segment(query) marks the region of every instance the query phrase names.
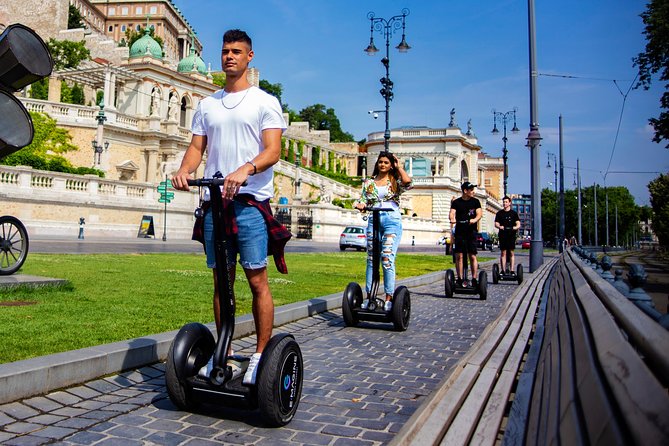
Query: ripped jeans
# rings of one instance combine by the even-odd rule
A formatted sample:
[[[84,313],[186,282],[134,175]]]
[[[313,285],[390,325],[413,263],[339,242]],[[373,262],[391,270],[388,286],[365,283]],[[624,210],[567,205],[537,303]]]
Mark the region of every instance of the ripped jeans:
[[[380,261],[383,273],[383,285],[385,293],[392,296],[395,288],[395,258],[402,234],[402,230],[401,215],[399,211],[388,212],[380,211],[381,260]],[[366,233],[367,239],[367,257],[366,280],[366,293],[371,292],[373,277],[373,220],[372,215],[369,215],[368,224]]]

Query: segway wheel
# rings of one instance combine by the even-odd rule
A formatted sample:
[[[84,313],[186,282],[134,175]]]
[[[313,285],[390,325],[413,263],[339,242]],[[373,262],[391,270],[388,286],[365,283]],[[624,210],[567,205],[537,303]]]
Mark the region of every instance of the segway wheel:
[[[0,275],[10,275],[19,270],[25,261],[28,254],[29,242],[28,235],[25,226],[17,218],[10,216],[0,216]]]
[[[478,289],[479,299],[482,300],[486,300],[487,298],[487,273],[484,271],[480,271],[478,275]]]
[[[201,367],[205,365],[213,354],[215,347],[215,340],[210,330],[202,324],[196,323],[191,323],[182,327],[174,339],[169,350],[165,367],[165,378],[168,395],[171,401],[181,410],[192,411],[197,405],[190,394],[192,390],[186,379],[195,376]]]
[[[521,284],[523,280],[523,268],[521,264],[518,264],[516,268],[516,276],[518,284]]]
[[[409,324],[411,311],[410,292],[405,286],[400,286],[395,290],[393,298],[392,319],[394,327],[396,331],[406,331]]]
[[[258,399],[258,407],[265,422],[272,427],[284,426],[292,420],[297,410],[300,400],[303,382],[303,360],[300,347],[293,337],[289,335],[277,335],[272,338],[264,350],[261,360],[257,383]]]
[[[500,272],[498,264],[494,263],[492,267],[492,276],[493,284],[497,284],[499,281],[500,276]]]
[[[363,296],[360,284],[351,281],[346,288],[342,300],[342,312],[344,320],[346,326],[357,326],[359,319],[353,309],[361,307]]]
[[[452,298],[453,296],[454,289],[455,285],[455,275],[453,271],[453,270],[450,269],[446,271],[445,280],[445,297],[448,298]]]

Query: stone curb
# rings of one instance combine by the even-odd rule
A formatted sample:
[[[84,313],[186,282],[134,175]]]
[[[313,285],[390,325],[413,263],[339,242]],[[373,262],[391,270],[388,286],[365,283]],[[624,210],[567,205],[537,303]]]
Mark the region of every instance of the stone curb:
[[[164,361],[167,355],[170,345],[178,330],[159,334],[23,360],[0,365],[0,404],[11,402],[89,381],[99,377]],[[316,314],[341,307],[342,292],[285,305],[275,308],[275,326],[280,326]],[[411,287],[426,285],[444,279],[446,271],[439,271],[433,273],[401,280],[396,284]],[[236,339],[253,334],[255,329],[251,314],[237,318],[234,331]],[[206,325],[214,332],[214,323]]]

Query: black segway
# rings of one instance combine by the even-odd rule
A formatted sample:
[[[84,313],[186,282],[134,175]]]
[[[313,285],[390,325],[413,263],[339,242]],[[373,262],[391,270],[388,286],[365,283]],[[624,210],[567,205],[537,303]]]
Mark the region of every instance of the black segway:
[[[361,286],[355,282],[349,283],[344,292],[342,302],[342,312],[346,326],[357,326],[360,320],[382,322],[392,322],[396,331],[404,331],[408,328],[411,310],[410,293],[406,286],[400,286],[395,289],[392,300],[393,304],[391,311],[384,311],[385,296],[381,299],[377,295],[380,279],[381,238],[379,229],[381,211],[392,211],[392,208],[367,208],[372,211],[373,227],[372,257],[373,265],[372,286],[368,298],[368,305],[366,309],[361,308],[363,301],[363,294]]]
[[[515,281],[519,284],[521,284],[523,280],[523,268],[521,264],[516,265],[516,272],[511,271],[510,266],[510,262],[507,261],[505,270],[501,271],[498,263],[493,264],[492,271],[492,276],[493,284],[497,284],[501,281]]]
[[[477,284],[478,285],[474,286],[468,276],[468,249],[467,244],[464,245],[463,260],[463,269],[462,286],[458,285],[458,281],[456,279],[456,274],[452,269],[446,270],[445,285],[445,297],[452,298],[455,293],[470,295],[478,295],[480,300],[486,300],[487,296],[487,274],[484,270],[479,270]],[[460,224],[468,224],[468,220],[457,222]],[[453,254],[455,264],[455,250]],[[456,247],[453,244],[453,249]]]
[[[292,335],[284,333],[273,336],[264,350],[258,365],[256,385],[243,385],[242,380],[250,358],[235,356],[235,360],[242,365],[242,375],[233,378],[231,367],[227,365],[226,356],[232,341],[235,322],[235,305],[233,287],[226,267],[220,267],[227,264],[227,248],[225,239],[221,236],[224,226],[221,189],[225,179],[216,176],[209,179],[188,180],[189,186],[209,187],[215,236],[216,269],[220,292],[220,317],[222,328],[216,343],[209,328],[199,323],[189,323],[182,327],[173,341],[168,353],[165,375],[168,394],[172,402],[182,410],[192,410],[202,403],[210,403],[251,410],[258,409],[267,424],[274,427],[288,424],[295,415],[300,400],[303,382],[303,360],[300,347]],[[214,366],[208,378],[199,376],[198,372],[213,356]]]

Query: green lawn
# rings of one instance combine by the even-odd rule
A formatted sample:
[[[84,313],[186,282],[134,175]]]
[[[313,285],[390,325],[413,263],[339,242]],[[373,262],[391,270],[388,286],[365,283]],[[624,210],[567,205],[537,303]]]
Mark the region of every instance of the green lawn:
[[[68,285],[57,288],[33,288],[0,289],[0,312],[2,316],[0,354],[0,364],[13,361],[174,330],[191,321],[212,322],[212,278],[202,254],[100,254],[96,255],[30,254],[21,271],[26,274],[67,279]],[[364,283],[366,253],[343,252],[345,253],[286,254],[289,275],[279,275],[270,259],[270,282],[276,306],[343,291],[349,281]],[[398,279],[420,275],[452,267],[451,256],[407,254],[399,253],[397,260]],[[237,315],[250,314],[250,293],[242,272],[238,270],[236,288]]]

